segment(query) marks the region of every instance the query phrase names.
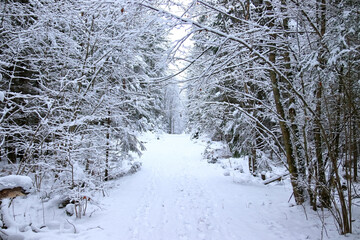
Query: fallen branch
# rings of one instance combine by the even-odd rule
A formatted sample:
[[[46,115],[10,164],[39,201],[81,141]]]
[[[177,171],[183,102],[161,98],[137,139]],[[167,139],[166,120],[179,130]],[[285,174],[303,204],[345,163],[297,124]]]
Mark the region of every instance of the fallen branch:
[[[266,185],[276,181],[280,181],[287,176],[291,174],[289,173],[284,173],[286,174],[278,175],[277,175],[263,182],[265,186]]]

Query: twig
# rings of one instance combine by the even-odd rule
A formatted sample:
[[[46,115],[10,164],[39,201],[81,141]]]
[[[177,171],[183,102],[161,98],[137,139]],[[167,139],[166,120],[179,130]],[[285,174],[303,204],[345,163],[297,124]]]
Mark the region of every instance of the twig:
[[[308,219],[308,218],[306,210],[304,205],[302,204],[300,205],[303,207],[306,219],[307,221]]]
[[[324,236],[323,237],[324,230],[326,235],[328,237],[329,237],[325,226],[325,222],[324,217],[325,219],[324,215],[324,211],[322,209],[322,216],[320,216],[319,211],[316,211],[317,214],[322,224],[321,235],[321,240],[322,240]]]
[[[68,220],[67,218],[66,220],[69,224],[73,226],[74,230],[75,235],[77,232],[75,225],[69,221]]]
[[[1,229],[0,228],[0,233],[5,234],[3,235],[8,236],[8,234]]]
[[[43,224],[46,225],[45,216],[44,201],[45,200],[41,199],[42,206],[42,210]]]
[[[93,227],[86,229],[87,231],[90,230],[100,228],[98,229],[104,230],[102,227],[98,226],[94,227]]]
[[[291,195],[289,198],[288,203],[289,203],[294,194],[293,191]]]

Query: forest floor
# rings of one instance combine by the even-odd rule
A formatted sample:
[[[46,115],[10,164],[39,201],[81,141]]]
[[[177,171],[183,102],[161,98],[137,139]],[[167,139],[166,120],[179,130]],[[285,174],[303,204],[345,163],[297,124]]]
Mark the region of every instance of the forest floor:
[[[328,214],[324,215],[324,224],[317,213],[301,206],[294,206],[292,198],[288,203],[291,193],[289,181],[271,184],[266,186],[254,177],[253,181],[235,181],[234,175],[224,176],[224,170],[220,164],[209,164],[202,156],[207,143],[199,140],[191,141],[189,135],[164,135],[157,137],[153,135],[147,135],[143,137],[147,149],[141,159],[143,165],[140,171],[132,175],[124,177],[114,182],[106,197],[102,198],[100,203],[101,209],[80,219],[63,215],[63,219],[54,215],[51,220],[47,215],[47,220],[49,231],[40,233],[25,234],[25,239],[35,239],[124,240],[266,240],[343,239],[353,240],[360,239],[359,228],[355,234],[344,236],[338,235],[336,228],[332,219]],[[61,220],[65,223],[51,227],[50,220],[58,224]]]
[[[85,220],[81,225],[82,230],[77,235],[66,235],[73,239],[110,239],[139,240],[144,239],[163,240],[242,240],[254,240],[265,239],[269,240],[325,239],[358,239],[359,235],[339,236],[331,218],[325,219],[326,225],[323,226],[322,222],[315,212],[299,206],[294,206],[288,202],[291,192],[289,184],[284,183],[279,185],[265,186],[256,182],[244,184],[235,183],[231,176],[227,177],[223,175],[223,169],[218,165],[211,165],[201,158],[206,144],[202,142],[193,143],[188,135],[161,135],[159,139],[148,137],[147,150],[142,157],[143,169],[134,175],[126,177],[117,182],[118,184],[103,201],[105,208],[101,213]]]

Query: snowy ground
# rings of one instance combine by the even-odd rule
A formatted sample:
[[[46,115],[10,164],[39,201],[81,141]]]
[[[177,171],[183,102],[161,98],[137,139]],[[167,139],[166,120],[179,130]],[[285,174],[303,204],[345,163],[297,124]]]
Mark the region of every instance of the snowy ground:
[[[101,203],[103,210],[96,212],[89,216],[74,220],[56,230],[56,227],[46,234],[30,234],[26,239],[56,239],[84,239],[148,240],[241,240],[276,240],[283,239],[288,240],[321,239],[322,223],[314,212],[298,206],[292,206],[288,202],[291,192],[288,183],[266,186],[257,181],[249,182],[235,183],[232,176],[224,176],[224,171],[219,164],[212,165],[203,160],[201,155],[205,147],[205,143],[193,143],[187,135],[161,135],[159,139],[149,136],[143,141],[149,141],[146,145],[147,149],[142,158],[143,165],[142,170],[133,175],[125,177],[115,182],[112,190],[108,192],[109,196],[104,198]],[[327,234],[323,231],[324,239],[359,239],[359,235],[339,236],[330,217],[325,227]]]

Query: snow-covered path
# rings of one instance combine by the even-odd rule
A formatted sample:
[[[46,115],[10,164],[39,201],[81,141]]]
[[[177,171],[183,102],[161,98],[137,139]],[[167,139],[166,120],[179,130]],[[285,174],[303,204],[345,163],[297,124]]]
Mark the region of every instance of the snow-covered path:
[[[135,174],[121,179],[103,202],[105,210],[95,214],[90,218],[83,219],[78,223],[81,228],[79,233],[74,235],[66,235],[73,239],[88,239],[161,240],[195,240],[199,239],[214,240],[258,240],[262,239],[273,240],[284,239],[288,240],[307,239],[320,239],[321,224],[315,220],[307,221],[304,212],[301,207],[290,207],[287,202],[291,192],[286,186],[264,186],[260,184],[235,184],[230,177],[223,176],[221,167],[214,165],[210,165],[203,160],[201,154],[204,149],[204,145],[192,143],[187,135],[164,135],[158,140],[154,139],[146,145],[147,150],[142,158],[143,164],[142,170]],[[328,235],[339,237],[335,231]]]

